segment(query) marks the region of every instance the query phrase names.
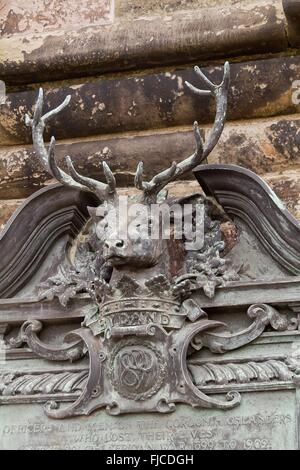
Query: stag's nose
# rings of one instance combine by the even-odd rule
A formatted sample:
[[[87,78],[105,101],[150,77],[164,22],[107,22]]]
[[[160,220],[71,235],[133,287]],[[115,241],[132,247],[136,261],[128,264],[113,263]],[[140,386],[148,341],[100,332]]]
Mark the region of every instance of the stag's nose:
[[[124,241],[122,240],[116,239],[118,240],[106,240],[104,244],[107,249],[109,249],[122,248],[124,245]]]

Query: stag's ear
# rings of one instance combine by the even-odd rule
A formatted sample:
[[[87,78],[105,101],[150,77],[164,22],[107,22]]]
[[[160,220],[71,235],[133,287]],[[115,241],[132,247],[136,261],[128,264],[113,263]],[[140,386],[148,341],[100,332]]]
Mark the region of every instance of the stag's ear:
[[[89,212],[90,217],[95,217],[96,215],[97,208],[95,207],[87,206],[88,214]]]

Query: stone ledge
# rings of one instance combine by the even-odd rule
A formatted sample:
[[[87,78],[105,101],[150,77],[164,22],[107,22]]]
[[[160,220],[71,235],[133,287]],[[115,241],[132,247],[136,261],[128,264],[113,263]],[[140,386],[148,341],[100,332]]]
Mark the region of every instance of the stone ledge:
[[[78,171],[85,175],[98,179],[103,178],[101,162],[107,161],[116,175],[118,186],[132,186],[137,164],[143,159],[145,178],[149,178],[170,165],[174,160],[178,162],[189,155],[194,151],[194,139],[192,125],[188,127],[169,128],[163,131],[153,131],[145,133],[129,134],[117,134],[113,136],[99,136],[83,140],[70,141],[57,141],[56,154],[58,163],[64,166],[64,156],[70,155]],[[275,118],[234,122],[228,122],[217,146],[209,158],[209,163],[218,163],[237,164],[248,168],[261,175],[272,172],[286,170],[296,165],[300,166],[300,144],[299,140],[300,114]],[[41,166],[31,145],[27,146],[7,147],[0,149],[0,198],[16,199],[25,197],[53,181]],[[191,179],[191,174],[186,176]]]
[[[71,101],[66,110],[49,122],[44,136],[49,139],[53,133],[57,139],[77,138],[101,134],[111,134],[149,129],[159,129],[177,126],[190,125],[196,120],[202,125],[213,121],[215,116],[215,100],[210,97],[200,97],[192,93],[184,84],[186,80],[205,90],[206,86],[195,73],[192,66],[187,66],[183,69],[177,69],[159,73],[124,76],[112,79],[96,79],[84,83],[52,85],[45,92],[45,112],[55,107],[63,101],[67,95],[71,94]],[[228,120],[249,119],[296,113],[300,113],[300,84],[298,94],[292,84],[297,84],[300,77],[300,55],[281,57],[231,64],[231,82],[228,107]],[[0,107],[0,145],[14,145],[31,142],[31,130],[26,127],[24,117],[26,112],[32,113],[37,97],[37,90],[29,90],[24,92],[8,93],[6,104]],[[215,83],[219,83],[222,77],[222,65],[202,68],[203,72]],[[297,99],[293,101],[293,93]]]
[[[259,0],[250,5],[231,6],[185,11],[161,16],[144,18],[128,21],[116,21],[113,25],[89,28],[75,31],[64,31],[7,38],[0,39],[1,60],[0,69],[0,78],[9,84],[24,83],[53,80],[114,71],[144,68],[164,64],[186,63],[187,61],[202,60],[283,51],[289,47],[285,29],[285,18],[281,0]]]

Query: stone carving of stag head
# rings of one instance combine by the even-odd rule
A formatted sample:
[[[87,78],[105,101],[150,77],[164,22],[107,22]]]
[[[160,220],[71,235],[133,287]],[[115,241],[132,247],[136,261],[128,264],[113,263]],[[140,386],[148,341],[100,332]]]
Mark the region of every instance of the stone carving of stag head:
[[[43,89],[40,90],[33,118],[26,115],[26,124],[31,126],[34,148],[43,166],[56,180],[65,185],[95,194],[99,201],[99,207],[90,210],[91,216],[90,226],[94,236],[98,241],[104,260],[117,270],[127,269],[131,267],[135,269],[154,267],[160,263],[169,263],[173,252],[176,256],[177,262],[183,258],[180,245],[174,238],[164,239],[161,235],[154,238],[149,235],[154,223],[160,223],[153,219],[152,209],[154,205],[163,204],[170,205],[170,200],[166,199],[162,201],[165,186],[193,169],[198,165],[205,161],[218,142],[225,124],[227,107],[227,99],[230,77],[229,63],[224,65],[224,76],[221,84],[217,85],[208,80],[197,66],[194,70],[206,84],[209,90],[201,90],[186,82],[191,91],[199,95],[213,95],[216,100],[216,115],[214,124],[206,141],[202,139],[197,122],[194,123],[194,133],[196,144],[194,153],[179,163],[173,162],[169,168],[154,176],[152,180],[146,183],[143,178],[143,163],[139,162],[134,181],[139,193],[128,198],[126,209],[117,194],[115,178],[107,163],[103,162],[103,168],[105,183],[82,175],[77,172],[69,156],[65,156],[67,171],[62,170],[57,164],[55,158],[55,139],[53,136],[47,150],[43,138],[44,129],[48,120],[67,106],[70,100],[69,95],[60,106],[42,116],[43,100]]]
[[[94,237],[96,236],[99,248],[105,261],[115,268],[121,270],[125,267],[131,267],[135,269],[140,269],[149,268],[156,265],[160,260],[165,248],[165,244],[162,237],[152,238],[151,233],[153,222],[151,214],[151,205],[142,196],[132,197],[119,197],[116,195],[115,199],[111,201],[107,201],[101,205],[96,209],[91,209]]]

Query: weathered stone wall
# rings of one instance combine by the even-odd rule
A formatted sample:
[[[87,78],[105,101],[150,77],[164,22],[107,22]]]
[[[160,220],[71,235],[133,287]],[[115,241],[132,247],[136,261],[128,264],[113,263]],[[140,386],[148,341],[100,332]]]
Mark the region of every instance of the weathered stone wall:
[[[69,93],[72,97],[69,107],[52,122],[46,132],[48,139],[53,132],[57,139],[57,157],[60,162],[68,153],[82,173],[101,178],[100,161],[107,160],[116,173],[119,186],[131,186],[137,161],[144,160],[145,172],[149,177],[174,160],[178,161],[192,151],[194,144],[191,128],[195,119],[207,130],[214,117],[214,103],[208,97],[196,98],[184,85],[185,80],[198,84],[192,65],[199,64],[213,80],[220,81],[222,64],[228,59],[232,64],[232,78],[229,102],[229,120],[219,145],[209,158],[210,162],[236,163],[252,169],[266,179],[296,217],[300,218],[300,0],[165,0],[103,0],[99,1],[73,0],[0,0],[0,77],[7,85],[7,100],[0,107],[0,226],[4,223],[24,198],[51,181],[35,157],[31,143],[30,131],[24,124],[24,114],[31,113],[41,84],[46,91],[46,108],[55,106]],[[196,182],[183,182],[171,190],[179,193],[197,188]]]

